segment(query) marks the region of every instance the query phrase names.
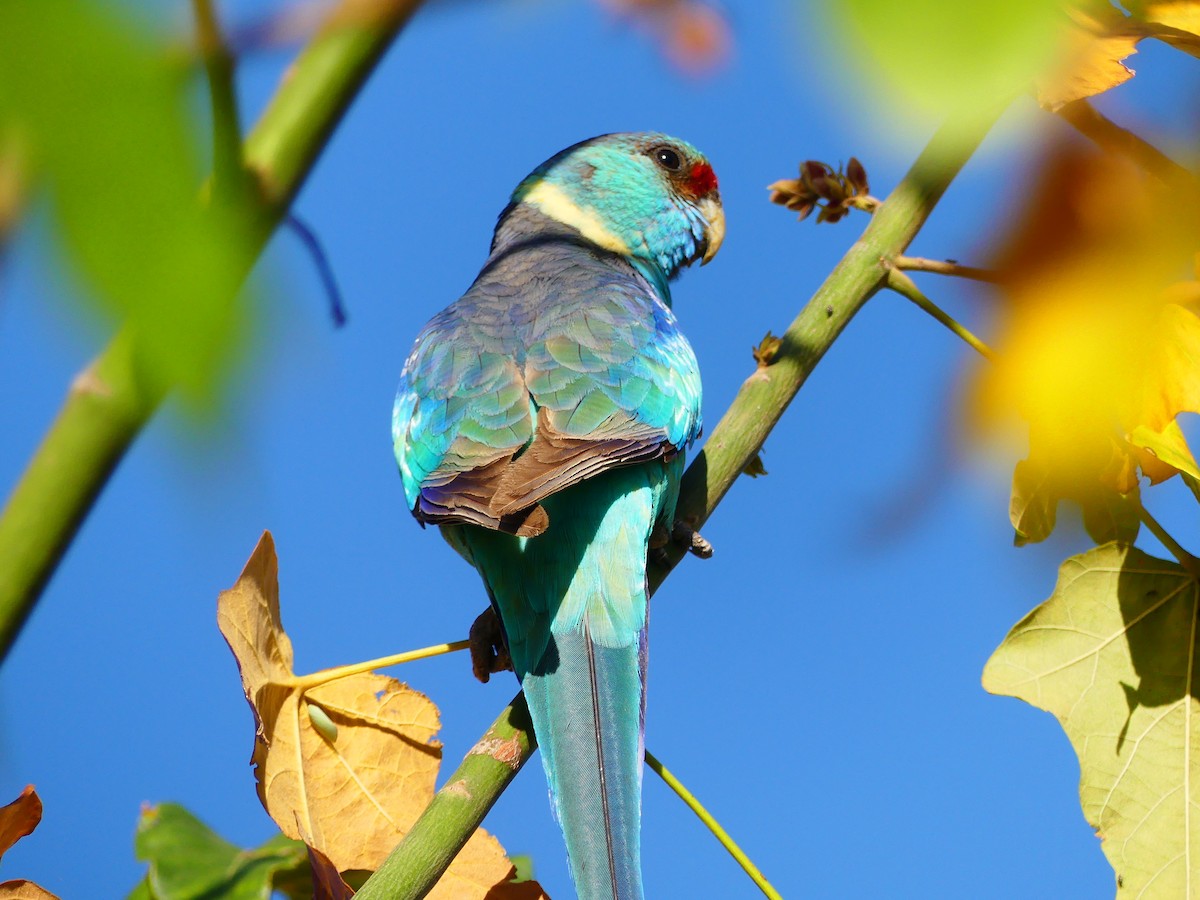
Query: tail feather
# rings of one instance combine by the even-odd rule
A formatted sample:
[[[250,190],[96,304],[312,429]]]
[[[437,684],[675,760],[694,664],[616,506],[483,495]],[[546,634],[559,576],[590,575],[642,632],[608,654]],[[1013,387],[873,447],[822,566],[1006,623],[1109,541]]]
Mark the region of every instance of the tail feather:
[[[672,517],[682,458],[614,469],[544,500],[552,525],[542,537],[524,538],[468,526],[448,531],[448,537],[481,572],[502,621],[513,664],[525,690],[555,810],[563,830],[576,889],[582,900],[641,900],[640,825],[648,603],[645,565],[648,539],[655,522]]]
[[[644,630],[631,646],[612,648],[592,643],[585,628],[582,634],[554,635],[555,671],[528,673],[523,682],[543,758],[555,811],[564,833],[572,875],[580,898],[587,900],[637,900],[642,897],[640,850],[641,778],[644,751],[641,731],[643,680],[640,649],[645,640]]]

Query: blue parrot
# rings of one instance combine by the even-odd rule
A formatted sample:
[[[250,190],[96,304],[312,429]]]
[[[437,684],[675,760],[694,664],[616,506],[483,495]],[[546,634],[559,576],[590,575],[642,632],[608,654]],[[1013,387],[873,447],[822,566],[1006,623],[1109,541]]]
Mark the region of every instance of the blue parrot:
[[[577,893],[586,900],[642,898],[640,836],[648,608],[647,549],[671,534],[685,452],[701,430],[701,386],[697,361],[672,312],[669,283],[685,265],[713,258],[725,233],[716,175],[705,157],[684,141],[653,132],[602,135],[574,145],[543,163],[518,185],[496,226],[489,257],[468,291],[424,326],[404,366],[393,414],[394,447],[408,505],[419,522],[438,524],[451,545],[479,571],[502,629],[502,640],[526,696]]]

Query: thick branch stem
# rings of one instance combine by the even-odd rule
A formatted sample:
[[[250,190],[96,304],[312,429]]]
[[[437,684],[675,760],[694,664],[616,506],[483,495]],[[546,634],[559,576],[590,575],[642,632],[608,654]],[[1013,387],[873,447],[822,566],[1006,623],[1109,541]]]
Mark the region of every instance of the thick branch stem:
[[[438,881],[504,790],[532,755],[536,745],[524,695],[518,694],[466,756],[414,825],[381,866],[363,885],[355,895],[358,900],[416,900],[426,895]]]
[[[165,389],[145,377],[134,342],[123,330],[75,381],[59,413],[0,514],[0,660],[6,657],[16,636],[108,478],[165,395]],[[362,84],[398,32],[418,6],[420,0],[343,0],[297,59],[244,147],[243,160],[259,179],[254,244],[246,255],[248,266],[254,260],[300,188],[323,147]]]

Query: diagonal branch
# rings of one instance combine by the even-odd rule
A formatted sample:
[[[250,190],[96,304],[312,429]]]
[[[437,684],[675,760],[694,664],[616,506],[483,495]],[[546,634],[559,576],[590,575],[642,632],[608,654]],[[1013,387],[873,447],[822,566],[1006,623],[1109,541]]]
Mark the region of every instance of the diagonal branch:
[[[4,659],[61,558],[114,469],[165,396],[165,388],[148,377],[131,336],[123,330],[74,381],[62,407],[0,514],[0,662]],[[254,239],[245,256],[247,272],[300,189],[327,140],[377,62],[418,7],[421,0],[341,0],[294,64],[244,146],[243,161],[257,181]]]
[[[854,244],[785,333],[769,366],[760,367],[748,378],[702,450],[683,476],[676,516],[696,528],[703,524],[752,458],[814,368],[860,307],[885,284],[891,260],[906,249],[1002,110],[998,107],[990,117],[973,119],[969,125],[951,121],[939,129],[911,169],[875,213],[859,241]],[[392,854],[356,895],[366,900],[414,900],[429,892],[512,778],[497,778],[494,769],[476,777],[468,768],[482,743],[475,747]],[[528,759],[536,746],[530,725],[514,723],[514,710],[525,707],[520,695],[488,731],[516,727],[524,736],[505,730],[509,740],[519,741],[522,756],[512,764],[513,774]],[[672,545],[668,562],[651,564],[648,577],[653,592],[687,551]],[[470,797],[470,804],[456,800],[456,796]]]

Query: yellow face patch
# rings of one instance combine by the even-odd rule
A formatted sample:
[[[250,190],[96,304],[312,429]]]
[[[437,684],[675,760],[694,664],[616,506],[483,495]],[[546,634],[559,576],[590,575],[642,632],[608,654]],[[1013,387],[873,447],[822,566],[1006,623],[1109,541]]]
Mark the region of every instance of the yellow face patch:
[[[573,202],[562,189],[546,181],[540,181],[523,196],[524,202],[532,204],[544,214],[555,220],[578,230],[585,238],[602,247],[617,253],[629,255],[630,249],[626,243],[611,231],[593,211],[583,209]]]

